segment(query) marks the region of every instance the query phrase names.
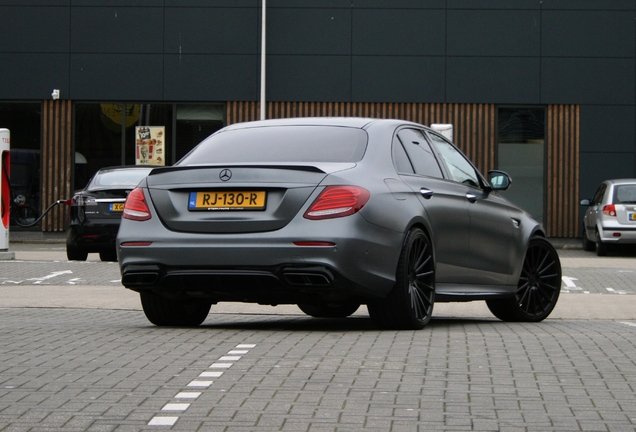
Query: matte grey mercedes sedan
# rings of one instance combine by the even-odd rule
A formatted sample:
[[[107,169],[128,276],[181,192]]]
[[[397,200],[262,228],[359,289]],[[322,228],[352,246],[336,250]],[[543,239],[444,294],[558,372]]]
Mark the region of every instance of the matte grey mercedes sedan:
[[[293,304],[312,317],[345,318],[365,303],[372,321],[380,328],[421,329],[431,319],[435,302],[485,300],[492,313],[501,320],[536,322],[547,318],[557,303],[561,285],[561,269],[558,256],[538,222],[499,194],[512,183],[504,172],[491,171],[487,180],[451,142],[426,126],[405,121],[356,118],[299,118],[242,123],[225,127],[199,144],[174,166],[154,169],[127,197],[116,242],[123,286],[140,293],[143,309],[150,322],[160,326],[197,326],[205,320],[213,303],[223,302],[248,302],[268,305]]]

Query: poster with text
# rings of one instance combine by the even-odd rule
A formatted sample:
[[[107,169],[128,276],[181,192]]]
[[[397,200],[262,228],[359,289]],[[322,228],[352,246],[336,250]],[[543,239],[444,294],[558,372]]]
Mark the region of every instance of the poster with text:
[[[165,148],[164,144],[165,138],[165,126],[138,126],[135,128],[136,136],[136,144],[135,148],[136,156],[136,165],[165,166]]]

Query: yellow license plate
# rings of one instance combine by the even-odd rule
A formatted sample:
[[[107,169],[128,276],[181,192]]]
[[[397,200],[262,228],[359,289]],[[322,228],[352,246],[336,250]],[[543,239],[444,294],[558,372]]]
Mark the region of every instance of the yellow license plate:
[[[113,212],[122,212],[124,208],[125,203],[111,203],[110,206],[110,211]]]
[[[266,191],[210,191],[208,192],[191,192],[189,196],[188,205],[189,210],[257,210],[265,208],[266,200]]]

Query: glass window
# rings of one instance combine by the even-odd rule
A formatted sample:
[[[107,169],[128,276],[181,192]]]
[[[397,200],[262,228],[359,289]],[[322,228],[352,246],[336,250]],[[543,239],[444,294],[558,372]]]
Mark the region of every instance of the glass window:
[[[202,141],[223,127],[224,125],[223,105],[177,105],[176,128],[176,160],[180,159]]]
[[[218,133],[207,139],[182,159],[177,165],[194,165],[212,163],[298,162],[357,162],[361,160],[366,149],[367,135],[363,130],[354,128],[321,126],[295,126],[277,127],[271,126],[240,129]]]
[[[615,188],[613,203],[616,204],[636,204],[636,185],[620,185]]]
[[[74,189],[84,188],[91,177],[100,168],[110,166],[117,166],[122,164],[122,124],[125,124],[125,113],[121,104],[92,104],[75,104],[75,150]]]
[[[122,164],[129,165],[135,165],[136,161],[136,137],[135,132],[137,126],[165,126],[165,131],[164,140],[165,164],[170,165],[174,159],[172,149],[172,133],[173,105],[169,104],[127,104],[126,109],[125,162]]]
[[[107,170],[103,170],[93,177],[88,188],[93,190],[106,188],[107,189],[113,189],[113,187],[130,188],[134,188],[145,177],[146,177],[153,168],[138,167],[140,168],[131,167],[131,168]]]
[[[404,147],[414,168],[416,174],[439,178],[443,177],[441,170],[436,158],[433,153],[428,142],[424,137],[420,131],[413,129],[403,129],[398,132],[398,136]]]
[[[451,144],[438,135],[429,133],[429,136],[437,147],[445,162],[452,179],[457,182],[476,187],[480,187],[481,183],[477,171],[467,159]]]
[[[394,165],[398,173],[413,174],[415,173],[410,161],[402,144],[396,135],[393,141],[392,148],[392,154]]]
[[[10,154],[10,169],[11,199],[16,199],[33,209],[36,214],[40,215],[41,192],[41,103],[0,103],[0,127],[9,129],[11,141]]]

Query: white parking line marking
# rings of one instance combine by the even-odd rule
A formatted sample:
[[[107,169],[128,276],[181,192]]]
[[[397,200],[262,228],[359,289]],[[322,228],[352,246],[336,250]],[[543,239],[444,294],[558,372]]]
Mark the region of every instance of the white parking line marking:
[[[236,361],[240,360],[241,356],[227,356],[227,355],[219,358],[219,361]]]
[[[254,348],[256,344],[239,344],[225,356],[221,356],[219,360],[232,361],[236,361],[240,360],[243,354],[247,354],[249,349]],[[180,417],[176,417],[154,416],[147,425],[151,426],[173,426]],[[190,407],[191,403],[178,403],[170,402],[163,407],[161,411],[175,411],[184,412]],[[174,396],[175,399],[197,399],[203,392],[193,392],[183,391]],[[192,387],[207,388],[213,384],[213,380],[194,380],[187,384],[187,387]],[[222,376],[224,372],[220,371],[203,371],[198,378],[217,378]],[[230,368],[233,363],[213,363],[209,368],[225,369]]]
[[[636,327],[636,323],[626,322],[622,322],[620,323],[628,326],[635,327]]]
[[[43,281],[54,278],[61,275],[66,274],[70,274],[74,273],[70,270],[63,270],[65,271],[61,271],[53,272],[46,276],[38,278],[34,278],[26,279],[30,281],[35,281],[34,284],[41,284]]]
[[[219,368],[226,369],[231,367],[232,365],[232,363],[212,363],[214,364],[210,365],[210,368]]]
[[[195,399],[199,397],[202,393],[200,392],[179,392],[175,397],[175,398],[180,399]]]
[[[208,387],[214,382],[212,381],[205,381],[193,380],[186,386],[191,387]]]
[[[611,293],[616,294],[622,295],[627,294],[626,291],[618,290],[618,291],[610,287],[607,287],[606,290]]]
[[[150,426],[173,426],[179,418],[180,417],[161,417],[157,416],[152,418],[150,422],[147,424]]]
[[[162,411],[185,411],[191,405],[188,403],[167,403],[162,409]]]

